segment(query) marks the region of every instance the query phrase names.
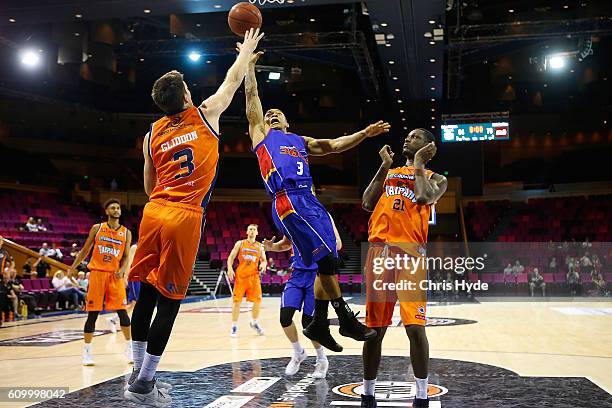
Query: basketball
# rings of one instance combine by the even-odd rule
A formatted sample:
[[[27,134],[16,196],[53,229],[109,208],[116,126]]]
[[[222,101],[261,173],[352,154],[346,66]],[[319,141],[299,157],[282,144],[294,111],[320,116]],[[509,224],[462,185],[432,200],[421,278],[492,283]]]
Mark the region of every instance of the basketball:
[[[261,28],[262,24],[262,17],[261,13],[257,7],[247,2],[240,2],[232,7],[228,15],[228,23],[232,32],[239,36],[243,37],[246,31],[252,28]]]

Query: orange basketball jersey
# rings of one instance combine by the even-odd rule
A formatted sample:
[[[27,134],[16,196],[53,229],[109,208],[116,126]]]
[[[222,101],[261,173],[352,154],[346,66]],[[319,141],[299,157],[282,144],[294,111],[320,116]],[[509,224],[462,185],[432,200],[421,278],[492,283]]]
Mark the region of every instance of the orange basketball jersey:
[[[256,241],[252,244],[246,239],[242,241],[238,256],[239,263],[235,273],[238,278],[244,278],[259,274],[259,266],[261,258],[262,248],[262,244]]]
[[[432,209],[432,205],[417,205],[414,190],[414,166],[402,166],[394,169],[390,169],[384,184],[382,194],[369,220],[369,242],[401,243],[426,243],[430,216]],[[433,172],[426,169],[426,178],[431,178]]]
[[[205,207],[208,203],[217,174],[219,154],[219,142],[217,134],[208,123],[201,110],[197,107],[191,107],[180,113],[163,117],[151,125],[149,141],[149,154],[155,168],[157,176],[157,184],[150,197],[151,200],[160,199],[189,205]]]
[[[88,269],[97,271],[114,272],[119,271],[120,262],[124,254],[127,235],[127,227],[121,226],[116,230],[112,229],[107,223],[102,223],[98,231],[95,235],[93,249],[90,261],[88,264]]]

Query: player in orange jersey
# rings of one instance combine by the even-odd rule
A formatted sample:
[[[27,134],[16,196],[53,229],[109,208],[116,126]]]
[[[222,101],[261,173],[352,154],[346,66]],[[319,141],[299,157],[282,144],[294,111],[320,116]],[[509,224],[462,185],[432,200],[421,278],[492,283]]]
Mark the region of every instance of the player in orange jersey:
[[[83,365],[89,366],[95,364],[92,355],[92,342],[96,321],[100,311],[105,310],[116,311],[119,317],[121,329],[126,340],[126,355],[129,362],[133,362],[131,343],[130,319],[126,311],[126,295],[124,281],[122,273],[124,266],[128,259],[128,255],[132,237],[130,230],[120,224],[121,210],[120,202],[116,199],[110,199],[103,205],[107,216],[107,222],[93,225],[82,249],[76,257],[70,269],[70,275],[75,276],[77,266],[91,253],[91,258],[88,267],[90,275],[86,300],[86,309],[88,315],[84,328],[84,338]]]
[[[139,296],[132,315],[132,332],[135,365],[123,397],[140,404],[166,406],[171,403],[170,395],[157,389],[162,384],[154,379],[159,361],[169,339],[175,319],[191,279],[205,217],[204,210],[210,198],[218,170],[219,148],[219,118],[229,106],[235,93],[244,79],[251,56],[263,36],[257,29],[245,32],[244,42],[238,45],[240,52],[217,92],[198,106],[194,105],[188,88],[180,72],[172,71],[159,78],[153,85],[152,96],[154,102],[166,115],[152,124],[143,144],[144,166],[144,187],[150,201],[145,206],[141,223],[138,244],[129,276],[130,281],[138,280],[142,283]],[[154,320],[151,319],[156,306],[157,312]]]
[[[375,392],[375,383],[381,356],[381,347],[386,328],[390,325],[396,301],[399,296],[401,317],[410,342],[410,356],[416,383],[416,395],[412,406],[418,408],[430,406],[427,394],[429,347],[425,331],[426,291],[375,293],[377,286],[370,286],[374,272],[367,267],[374,265],[375,258],[389,260],[399,254],[422,258],[427,240],[429,221],[434,204],[447,190],[447,178],[424,168],[436,153],[433,134],[425,129],[415,129],[408,134],[403,145],[403,155],[407,158],[404,166],[391,169],[394,154],[388,144],[379,151],[383,163],[363,195],[363,209],[373,211],[369,223],[369,238],[370,246],[366,263],[367,298],[366,303],[366,324],[377,332],[377,337],[365,342],[363,347],[364,385],[361,407],[376,407]],[[404,278],[413,281],[426,279],[427,270],[420,266],[408,274],[404,269],[392,268],[383,272],[392,280]]]
[[[266,270],[267,262],[263,245],[256,240],[258,232],[258,226],[255,224],[250,224],[247,228],[247,238],[236,242],[227,259],[228,276],[231,281],[234,281],[232,315],[232,324],[230,336],[237,337],[237,322],[239,317],[241,302],[246,293],[247,302],[253,302],[252,316],[250,327],[254,329],[259,335],[265,334],[257,320],[259,315],[262,298],[262,293],[260,275]],[[235,272],[233,265],[236,258],[238,258],[238,266]]]

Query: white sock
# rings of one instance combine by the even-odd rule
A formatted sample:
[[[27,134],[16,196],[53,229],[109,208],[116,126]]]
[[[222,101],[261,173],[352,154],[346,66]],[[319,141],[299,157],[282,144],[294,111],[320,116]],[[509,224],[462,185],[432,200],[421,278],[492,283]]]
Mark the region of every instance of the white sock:
[[[140,371],[141,367],[142,367],[145,354],[147,346],[147,341],[137,341],[131,340],[133,354],[134,364],[134,371]]]
[[[292,342],[292,345],[294,352],[295,355],[300,355],[302,354],[304,350],[300,344],[298,340],[297,342]]]
[[[92,344],[90,343],[85,343],[84,346],[84,350],[87,354],[91,354],[92,350]]]
[[[317,361],[322,361],[327,360],[324,349],[321,345],[319,348],[315,348],[315,349],[317,356]]]
[[[375,395],[375,389],[376,379],[370,380],[363,379],[363,383],[364,395],[368,395],[373,396]]]
[[[150,381],[154,378],[161,356],[155,356],[145,352],[145,356],[140,371],[138,378],[139,380]]]
[[[253,319],[252,317],[251,322],[251,324],[254,325],[258,324],[257,323],[257,319]]]
[[[428,390],[428,377],[427,377],[423,379],[417,378],[415,375],[416,389],[416,398],[419,399],[427,399],[428,397],[427,388]]]

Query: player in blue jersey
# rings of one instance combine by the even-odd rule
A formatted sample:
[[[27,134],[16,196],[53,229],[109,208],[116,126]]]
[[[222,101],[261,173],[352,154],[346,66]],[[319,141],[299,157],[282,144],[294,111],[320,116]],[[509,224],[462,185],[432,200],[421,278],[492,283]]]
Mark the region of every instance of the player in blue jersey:
[[[296,311],[302,310],[302,327],[306,327],[313,321],[315,299],[314,292],[317,268],[316,263],[306,266],[297,253],[290,240],[285,235],[282,240],[274,243],[276,236],[269,240],[264,240],[263,244],[266,251],[277,252],[292,251],[291,264],[291,278],[286,282],[281,298],[280,321],[286,336],[292,344],[294,353],[285,371],[286,375],[290,376],[294,375],[299,371],[300,365],[307,357],[306,351],[300,344],[296,327],[293,321],[293,317]],[[317,356],[314,372],[310,376],[319,379],[325,378],[328,370],[329,364],[323,348],[318,342],[312,340]],[[336,249],[340,250],[343,243],[331,218],[336,240]]]
[[[313,320],[303,331],[304,335],[331,350],[338,352],[343,350],[330,334],[327,313],[330,300],[337,314],[340,325],[340,334],[361,341],[365,341],[376,336],[376,332],[366,327],[358,321],[344,300],[336,277],[337,259],[336,241],[331,220],[327,211],[311,192],[312,182],[308,162],[308,155],[324,155],[342,152],[356,146],[367,138],[389,132],[391,126],[382,120],[356,133],[334,139],[317,139],[300,136],[288,132],[289,125],[283,112],[277,109],[271,109],[264,115],[257,88],[255,65],[261,53],[254,53],[245,80],[247,116],[249,123],[249,131],[254,151],[258,158],[260,168],[267,192],[273,198],[272,213],[275,224],[291,241],[306,266],[316,263],[318,267],[315,289],[315,312]]]

